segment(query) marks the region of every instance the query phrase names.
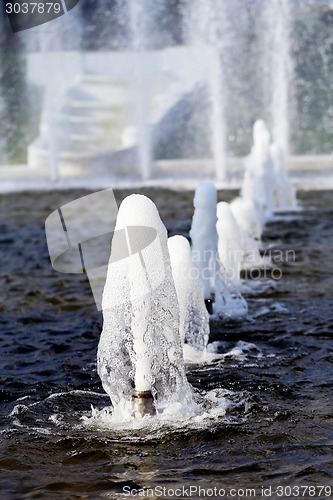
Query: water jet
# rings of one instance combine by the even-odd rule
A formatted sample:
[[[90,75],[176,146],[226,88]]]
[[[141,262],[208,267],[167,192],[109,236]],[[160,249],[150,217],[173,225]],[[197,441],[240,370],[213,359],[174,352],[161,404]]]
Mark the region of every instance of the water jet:
[[[192,404],[192,391],[186,378],[180,337],[179,310],[177,295],[173,279],[167,243],[167,233],[153,202],[143,195],[130,195],[121,203],[116,224],[115,235],[121,235],[112,241],[110,258],[102,302],[103,314],[103,327],[98,348],[97,368],[104,389],[110,397],[115,412],[131,418],[133,410],[140,415],[146,413],[162,412],[171,404]],[[143,228],[149,228],[156,233],[153,240]],[[136,228],[133,238],[128,230],[130,226]],[[127,256],[119,261],[119,255]]]
[[[180,313],[180,334],[184,349],[184,344],[204,353],[208,342],[209,334],[209,317],[205,309],[204,294],[204,287],[197,273],[197,269],[192,262],[191,250],[189,242],[185,237],[176,235],[168,239],[168,246],[170,257],[173,277],[175,284],[177,294]]]

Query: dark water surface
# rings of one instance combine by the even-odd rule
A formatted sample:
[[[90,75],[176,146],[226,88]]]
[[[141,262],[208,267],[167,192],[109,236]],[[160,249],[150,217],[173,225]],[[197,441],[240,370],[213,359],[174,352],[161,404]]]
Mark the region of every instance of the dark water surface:
[[[212,425],[201,428],[150,434],[130,431],[121,435],[111,430],[84,430],[80,424],[82,415],[89,415],[91,405],[100,409],[109,404],[96,373],[96,352],[102,321],[93,301],[89,285],[84,275],[65,275],[54,272],[50,264],[44,233],[44,221],[51,211],[88,192],[69,192],[12,194],[0,196],[0,387],[1,415],[0,499],[70,499],[123,497],[123,487],[140,488],[164,487],[170,490],[181,487],[223,488],[232,498],[249,498],[238,489],[256,488],[256,498],[262,498],[261,487],[273,487],[270,498],[312,498],[320,496],[319,486],[331,486],[333,495],[333,379],[332,375],[333,361],[333,197],[331,192],[298,193],[303,211],[284,215],[268,225],[264,238],[265,245],[273,250],[293,250],[295,258],[282,264],[282,280],[265,282],[265,290],[248,293],[250,317],[242,323],[213,324],[211,340],[222,340],[220,351],[230,351],[240,339],[256,346],[244,359],[231,357],[202,366],[192,366],[188,371],[189,380],[199,392],[219,388],[227,389],[240,402]],[[178,193],[162,190],[144,190],[155,202],[170,233],[188,235],[192,213],[192,193]],[[220,199],[230,200],[235,193],[220,193]],[[120,191],[116,197],[119,202],[130,192]],[[186,498],[186,491],[174,493],[173,498]],[[156,489],[152,498],[167,498]],[[322,497],[331,492],[327,489],[320,492]],[[295,488],[312,485],[318,489]],[[286,490],[276,490],[280,484]],[[192,498],[200,498],[193,491]]]

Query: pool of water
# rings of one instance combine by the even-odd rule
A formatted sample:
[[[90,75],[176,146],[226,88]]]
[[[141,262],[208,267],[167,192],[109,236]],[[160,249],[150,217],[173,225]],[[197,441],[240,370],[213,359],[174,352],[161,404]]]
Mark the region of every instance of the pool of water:
[[[86,276],[59,274],[52,269],[45,240],[44,223],[47,216],[58,207],[88,193],[82,191],[10,194],[0,196],[0,368],[1,432],[0,481],[1,499],[68,499],[125,497],[130,489],[143,491],[152,498],[186,498],[189,492],[194,499],[205,493],[220,498],[225,494],[237,498],[245,497],[245,488],[256,489],[247,494],[253,498],[263,498],[262,489],[272,487],[270,498],[292,497],[313,498],[321,486],[333,487],[333,405],[332,401],[333,335],[333,197],[330,191],[299,192],[300,211],[282,214],[267,226],[264,236],[265,247],[274,255],[290,256],[275,265],[282,271],[282,278],[274,280],[271,275],[252,281],[247,293],[249,317],[241,322],[218,322],[211,326],[211,342],[218,342],[218,351],[228,355],[210,363],[189,366],[187,372],[198,398],[214,393],[225,397],[230,402],[225,411],[172,425],[147,424],[144,429],[86,426],[82,418],[91,416],[91,405],[97,410],[109,405],[96,371],[96,351],[102,324],[101,313],[96,310]],[[170,234],[188,234],[191,222],[193,193],[148,189],[140,191],[153,199]],[[236,193],[220,191],[219,199],[229,201]],[[115,198],[120,201],[130,192],[118,191]],[[313,485],[317,490],[296,489]],[[321,490],[321,496],[329,495],[330,490]]]

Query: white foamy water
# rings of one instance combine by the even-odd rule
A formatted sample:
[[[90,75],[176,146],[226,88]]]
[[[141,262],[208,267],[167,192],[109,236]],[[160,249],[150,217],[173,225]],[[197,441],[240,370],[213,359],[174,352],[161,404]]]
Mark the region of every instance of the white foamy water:
[[[131,393],[134,388],[140,391],[151,390],[157,406],[165,406],[179,402],[192,404],[192,392],[186,378],[179,329],[179,310],[176,291],[173,280],[167,244],[167,232],[152,201],[141,195],[131,195],[124,200],[119,209],[102,303],[103,309],[103,329],[98,347],[97,366],[103,387],[110,397],[116,413],[126,414],[131,404]]]
[[[168,246],[170,257],[173,277],[177,293],[180,315],[180,334],[182,342],[196,351],[201,355],[205,351],[209,336],[209,316],[204,303],[204,291],[202,283],[196,273],[196,269],[192,263],[190,244],[186,238],[182,236],[174,236],[168,239]]]
[[[117,437],[122,436],[125,440],[149,439],[154,439],[173,432],[185,432],[203,430],[215,426],[219,423],[228,422],[227,412],[238,407],[244,407],[247,403],[248,399],[247,395],[241,393],[237,394],[221,389],[216,389],[196,395],[196,403],[189,406],[179,402],[170,405],[161,412],[158,410],[155,416],[146,416],[141,419],[136,419],[129,414],[118,415],[113,412],[111,408],[105,408],[101,410],[91,408],[91,415],[83,416],[81,428],[102,432],[111,430],[116,433]]]
[[[193,403],[189,405],[181,402],[172,403],[163,407],[157,406],[157,414],[153,416],[146,416],[140,420],[133,417],[131,407],[124,408],[122,412],[117,412],[111,407],[107,407],[100,410],[92,407],[90,415],[83,415],[82,420],[84,428],[91,430],[105,431],[126,432],[125,439],[151,438],[175,431],[191,431],[207,429],[218,424],[228,423],[228,414],[240,407],[247,409],[251,407],[250,396],[242,392],[237,393],[223,389],[212,389],[214,390],[196,392]],[[239,341],[229,350],[223,353],[216,353],[224,343],[219,341],[208,345],[205,357],[192,357],[192,363],[202,364],[212,363],[213,360],[218,362],[218,366],[228,360],[242,363],[247,362],[249,358],[256,360],[264,356],[261,351],[254,343]],[[128,430],[134,431],[133,435],[128,435]],[[140,431],[140,436],[134,433]],[[242,418],[246,418],[245,411]]]

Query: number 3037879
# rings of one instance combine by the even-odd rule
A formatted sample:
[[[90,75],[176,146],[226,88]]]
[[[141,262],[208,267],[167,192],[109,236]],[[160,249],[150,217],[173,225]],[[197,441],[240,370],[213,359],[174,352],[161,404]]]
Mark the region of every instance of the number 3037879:
[[[22,3],[15,2],[17,3],[6,3],[6,13],[9,14],[48,14],[52,13],[59,14],[61,11],[61,4],[59,3],[48,2],[44,3],[41,2],[37,3]]]

